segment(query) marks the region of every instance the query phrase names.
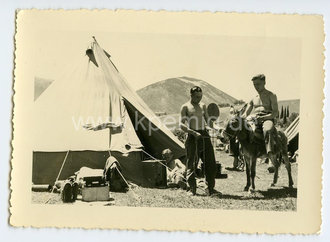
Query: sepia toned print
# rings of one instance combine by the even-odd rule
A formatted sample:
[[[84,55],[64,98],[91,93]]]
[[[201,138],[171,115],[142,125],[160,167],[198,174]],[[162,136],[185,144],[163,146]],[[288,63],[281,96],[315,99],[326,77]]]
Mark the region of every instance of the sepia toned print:
[[[13,226],[106,228],[203,231],[241,233],[316,233],[320,229],[322,144],[323,32],[323,22],[320,16],[258,14],[125,11],[98,11],[22,10],[17,13],[17,25],[15,58],[13,140],[11,215],[10,222]],[[254,219],[254,227],[249,220],[252,215]],[[99,219],[88,220],[91,215]]]

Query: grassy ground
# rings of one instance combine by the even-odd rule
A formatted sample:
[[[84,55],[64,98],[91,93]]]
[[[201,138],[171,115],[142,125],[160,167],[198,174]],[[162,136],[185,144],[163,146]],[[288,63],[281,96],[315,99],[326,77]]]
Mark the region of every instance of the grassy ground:
[[[246,181],[246,177],[245,172],[228,171],[224,168],[232,165],[232,158],[223,152],[217,152],[217,160],[220,161],[223,167],[223,172],[228,174],[228,179],[217,179],[215,188],[222,193],[222,196],[217,196],[209,197],[204,195],[203,191],[199,190],[196,192],[198,193],[195,197],[188,196],[186,191],[179,189],[156,189],[136,187],[126,193],[110,193],[111,201],[104,203],[86,203],[79,201],[73,204],[104,205],[124,206],[147,207],[166,207],[189,208],[224,209],[255,210],[289,211],[296,210],[297,204],[297,189],[287,189],[288,183],[287,173],[283,164],[280,169],[278,183],[275,188],[269,188],[270,183],[272,182],[273,174],[269,174],[266,170],[268,164],[258,163],[257,166],[256,191],[253,193],[243,192]],[[50,198],[49,203],[54,204],[61,204],[60,194],[53,194],[38,192],[32,192],[32,203],[43,203]],[[294,163],[292,166],[292,171],[295,187],[297,187],[297,172],[298,164]]]

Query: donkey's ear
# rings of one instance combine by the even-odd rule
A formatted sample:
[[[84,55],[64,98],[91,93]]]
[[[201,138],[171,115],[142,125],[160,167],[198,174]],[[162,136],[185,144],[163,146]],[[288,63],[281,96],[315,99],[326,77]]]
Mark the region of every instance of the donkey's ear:
[[[245,103],[241,109],[237,112],[240,117],[245,111],[247,107],[248,103]]]

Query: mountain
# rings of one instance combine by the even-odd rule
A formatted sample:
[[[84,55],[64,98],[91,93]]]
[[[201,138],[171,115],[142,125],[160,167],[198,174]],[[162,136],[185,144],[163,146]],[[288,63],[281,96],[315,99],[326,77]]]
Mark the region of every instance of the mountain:
[[[278,101],[278,106],[280,113],[281,111],[282,105],[284,109],[286,107],[289,106],[289,109],[290,113],[296,112],[294,113],[300,113],[300,100],[298,99],[293,99],[291,100],[282,100]]]
[[[188,77],[178,77],[176,78],[172,78],[160,81],[147,86],[137,91],[138,94],[154,112],[164,112],[167,114],[179,113],[182,105],[189,100],[190,96],[189,92],[191,87],[196,86],[200,86],[203,91],[203,97],[202,101],[207,104],[212,103],[222,104],[227,103],[232,104],[238,100],[206,82],[202,80],[197,79]]]

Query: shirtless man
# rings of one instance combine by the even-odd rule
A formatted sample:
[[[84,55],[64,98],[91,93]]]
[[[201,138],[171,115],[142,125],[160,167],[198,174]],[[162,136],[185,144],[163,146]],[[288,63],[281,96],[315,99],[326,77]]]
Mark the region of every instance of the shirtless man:
[[[242,117],[246,117],[251,114],[252,110],[254,110],[254,114],[256,119],[256,126],[262,127],[263,132],[266,146],[266,150],[272,163],[275,161],[275,158],[273,157],[274,139],[273,133],[275,128],[274,125],[274,121],[278,114],[278,109],[277,96],[273,93],[265,88],[265,76],[263,74],[252,77],[252,81],[254,86],[258,94],[248,103],[246,110],[242,116]],[[271,171],[270,167],[268,171]]]
[[[201,87],[195,86],[190,91],[191,99],[181,107],[180,127],[184,132],[189,133],[185,144],[187,155],[187,161],[186,165],[187,169],[186,176],[189,188],[192,195],[196,195],[196,186],[195,171],[199,158],[201,158],[204,165],[207,188],[206,192],[208,196],[216,192],[214,189],[216,172],[216,164],[214,152],[210,137],[206,129],[209,120],[211,120],[209,125],[212,129],[213,123],[212,119],[209,119],[206,106],[201,100],[203,95]]]
[[[170,149],[166,149],[162,151],[162,156],[165,161],[167,168],[167,183],[168,187],[181,187],[179,188],[185,189],[186,187],[186,183],[184,182],[185,178],[185,173],[186,167],[179,159],[175,159],[174,160],[172,151]]]

